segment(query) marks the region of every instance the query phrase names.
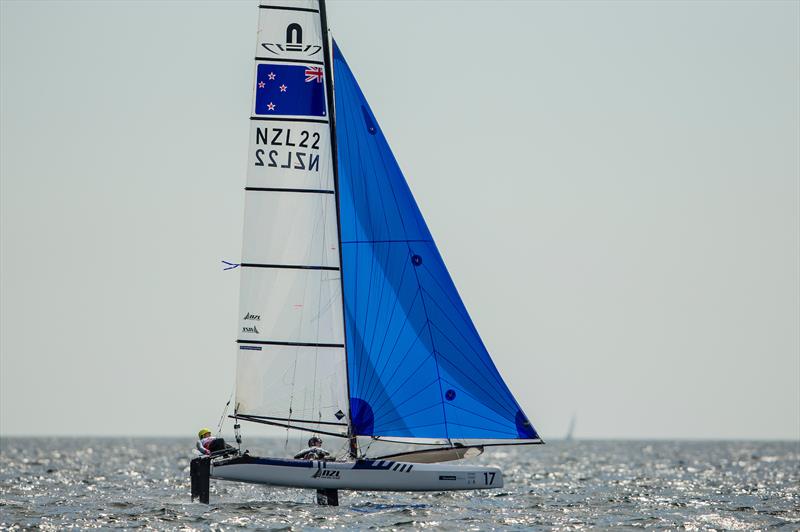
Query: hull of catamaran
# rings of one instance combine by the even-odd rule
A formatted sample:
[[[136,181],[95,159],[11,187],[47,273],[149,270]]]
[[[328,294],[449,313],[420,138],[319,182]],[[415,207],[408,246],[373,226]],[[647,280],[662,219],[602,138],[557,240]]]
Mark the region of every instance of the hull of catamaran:
[[[501,470],[494,467],[436,464],[421,464],[383,460],[361,460],[353,462],[344,462],[266,458],[241,456],[233,458],[212,462],[210,478],[286,487],[327,489],[386,491],[439,491],[499,488],[503,486],[503,476]]]

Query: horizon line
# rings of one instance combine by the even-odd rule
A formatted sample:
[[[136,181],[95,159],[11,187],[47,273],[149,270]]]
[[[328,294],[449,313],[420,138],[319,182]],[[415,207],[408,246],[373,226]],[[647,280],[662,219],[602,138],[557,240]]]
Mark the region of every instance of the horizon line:
[[[700,437],[573,437],[569,439],[562,437],[544,439],[545,442],[633,442],[737,442],[755,442],[796,443],[800,446],[800,436],[785,438],[780,437],[772,438]],[[159,434],[155,435],[127,434],[85,434],[81,435],[73,434],[6,434],[0,433],[0,439],[39,439],[60,438],[79,439],[83,438],[118,439],[139,439],[168,438],[172,439],[187,438],[195,439],[194,435]],[[285,439],[285,435],[256,435],[248,439]]]

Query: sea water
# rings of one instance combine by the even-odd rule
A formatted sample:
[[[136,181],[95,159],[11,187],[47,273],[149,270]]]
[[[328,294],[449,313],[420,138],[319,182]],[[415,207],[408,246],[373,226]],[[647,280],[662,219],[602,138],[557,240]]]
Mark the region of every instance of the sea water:
[[[540,446],[493,448],[474,462],[499,466],[505,471],[505,487],[497,490],[419,493],[340,492],[340,507],[321,507],[314,504],[314,491],[260,486],[211,480],[211,505],[190,502],[189,463],[193,439],[0,438],[0,529],[156,528],[161,529],[396,529],[477,530],[570,529],[600,528],[765,529],[800,530],[800,442],[555,441]],[[246,441],[253,454],[288,456],[280,440]]]

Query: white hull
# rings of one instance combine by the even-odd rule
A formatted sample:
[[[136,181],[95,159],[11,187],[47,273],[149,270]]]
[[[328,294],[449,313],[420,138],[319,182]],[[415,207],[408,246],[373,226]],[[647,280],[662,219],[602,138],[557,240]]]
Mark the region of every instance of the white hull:
[[[412,463],[383,460],[363,460],[348,462],[262,458],[246,455],[211,463],[210,477],[216,479],[298,488],[391,491],[441,491],[498,488],[503,486],[503,472],[495,467]]]

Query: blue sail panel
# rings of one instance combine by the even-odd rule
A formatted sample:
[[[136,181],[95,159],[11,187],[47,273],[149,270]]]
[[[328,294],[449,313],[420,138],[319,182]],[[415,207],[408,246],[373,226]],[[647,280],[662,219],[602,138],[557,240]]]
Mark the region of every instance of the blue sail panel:
[[[537,433],[510,392],[493,363],[462,302],[394,156],[338,45],[334,42],[334,70],[342,263],[351,419],[356,435],[416,438],[485,439],[538,439]]]

